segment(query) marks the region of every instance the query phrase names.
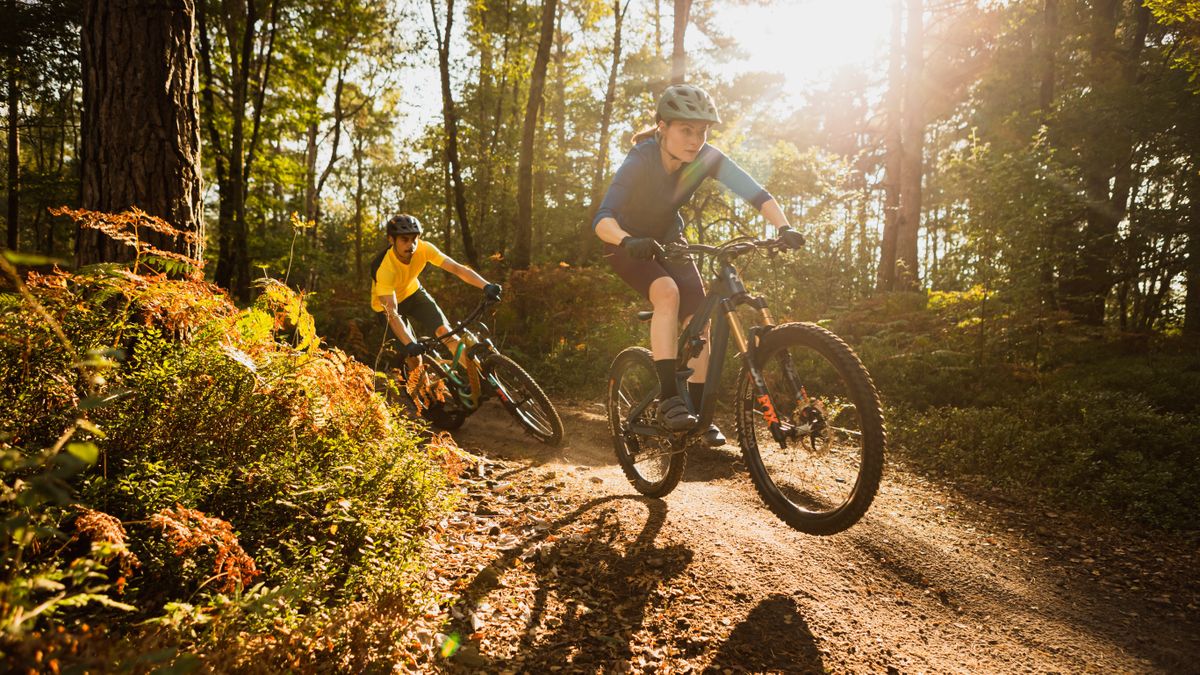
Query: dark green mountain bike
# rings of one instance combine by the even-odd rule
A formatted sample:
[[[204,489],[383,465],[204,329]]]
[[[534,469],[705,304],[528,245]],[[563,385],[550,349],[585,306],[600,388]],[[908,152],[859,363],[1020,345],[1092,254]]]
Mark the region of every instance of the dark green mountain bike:
[[[736,389],[736,428],[742,454],[759,495],[779,518],[798,531],[824,536],[845,530],[862,518],[878,490],[884,459],[885,433],[879,398],[867,370],[849,346],[830,331],[810,323],[774,324],[765,300],[748,293],[733,263],[738,257],[757,252],[776,253],[803,247],[803,235],[785,228],[776,239],[737,238],[718,246],[668,244],[658,255],[675,259],[696,255],[709,256],[712,279],[705,300],[679,338],[677,374],[679,392],[700,422],[692,432],[668,432],[656,420],[659,384],[650,350],[631,346],[617,355],[610,369],[607,405],[615,451],[622,469],[637,491],[650,497],[663,497],[676,487],[683,473],[689,439],[707,428],[712,421],[730,335],[743,362]],[[688,361],[704,348],[703,327],[712,319],[709,376],[700,401],[691,401],[687,394]],[[759,325],[744,328],[736,310],[745,305],[758,313]],[[652,312],[645,311],[638,318],[648,320]]]
[[[422,359],[424,367],[418,377],[428,378],[422,383],[419,405],[409,393],[406,385],[411,374],[403,360],[385,353],[387,348],[381,348],[375,370],[389,373],[391,380],[387,389],[394,395],[407,398],[405,405],[439,429],[455,430],[488,399],[494,397],[527,432],[541,442],[554,446],[561,444],[564,433],[562,421],[555,407],[539,385],[519,364],[500,352],[491,340],[470,329],[480,318],[490,302],[484,299],[469,316],[444,336],[421,338],[428,351]],[[397,367],[387,368],[387,362],[393,362]]]

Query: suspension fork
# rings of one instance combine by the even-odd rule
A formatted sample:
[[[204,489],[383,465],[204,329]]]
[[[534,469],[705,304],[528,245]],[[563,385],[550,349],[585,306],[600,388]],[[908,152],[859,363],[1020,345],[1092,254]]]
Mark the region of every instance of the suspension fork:
[[[757,331],[748,338],[745,330],[736,314],[736,304],[727,299],[722,302],[722,310],[725,315],[729,331],[733,336],[747,371],[751,377],[754,389],[754,397],[756,404],[762,408],[763,417],[774,440],[782,446],[786,447],[787,436],[782,427],[764,377],[756,364],[758,342]],[[763,306],[759,306],[760,311],[765,312],[764,317],[770,317]]]

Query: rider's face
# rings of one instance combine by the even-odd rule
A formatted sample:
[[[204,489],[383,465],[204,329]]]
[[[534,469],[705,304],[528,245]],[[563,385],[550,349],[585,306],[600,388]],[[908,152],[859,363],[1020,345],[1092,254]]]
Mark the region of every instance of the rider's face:
[[[686,162],[693,161],[706,142],[709,125],[705,122],[699,121],[677,120],[670,122],[660,122],[659,127],[663,145],[670,154]]]
[[[419,235],[413,234],[405,234],[389,238],[393,248],[394,253],[401,262],[406,264],[410,263],[418,241]]]

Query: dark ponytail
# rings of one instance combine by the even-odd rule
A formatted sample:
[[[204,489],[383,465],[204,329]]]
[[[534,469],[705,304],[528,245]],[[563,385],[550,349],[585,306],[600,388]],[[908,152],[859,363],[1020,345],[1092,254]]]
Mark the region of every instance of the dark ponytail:
[[[631,144],[635,146],[646,139],[656,136],[658,129],[657,123],[653,124],[655,125],[649,126],[634,134],[631,139]]]

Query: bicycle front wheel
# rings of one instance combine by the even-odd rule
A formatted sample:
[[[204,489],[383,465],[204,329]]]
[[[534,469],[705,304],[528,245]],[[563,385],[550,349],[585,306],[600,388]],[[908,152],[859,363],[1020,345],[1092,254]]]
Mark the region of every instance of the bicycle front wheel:
[[[883,467],[885,433],[878,395],[866,369],[851,348],[831,332],[813,324],[797,323],[776,326],[761,339],[755,359],[767,389],[765,396],[757,390],[750,371],[743,367],[738,390],[738,433],[744,458],[758,493],[775,514],[794,529],[811,534],[828,535],[848,529],[864,515],[877,491]],[[770,424],[777,422],[774,435]]]
[[[554,406],[542,389],[524,369],[511,359],[499,353],[494,353],[487,356],[481,364],[484,373],[493,384],[503,406],[526,431],[542,442],[552,446],[560,445],[564,436],[563,424]]]
[[[638,492],[649,497],[662,498],[677,486],[682,476],[686,461],[685,455],[674,448],[667,438],[637,433],[638,428],[651,429],[657,427],[657,401],[660,389],[658,377],[650,351],[641,347],[629,347],[618,354],[610,369],[607,406],[615,453],[624,474]]]

